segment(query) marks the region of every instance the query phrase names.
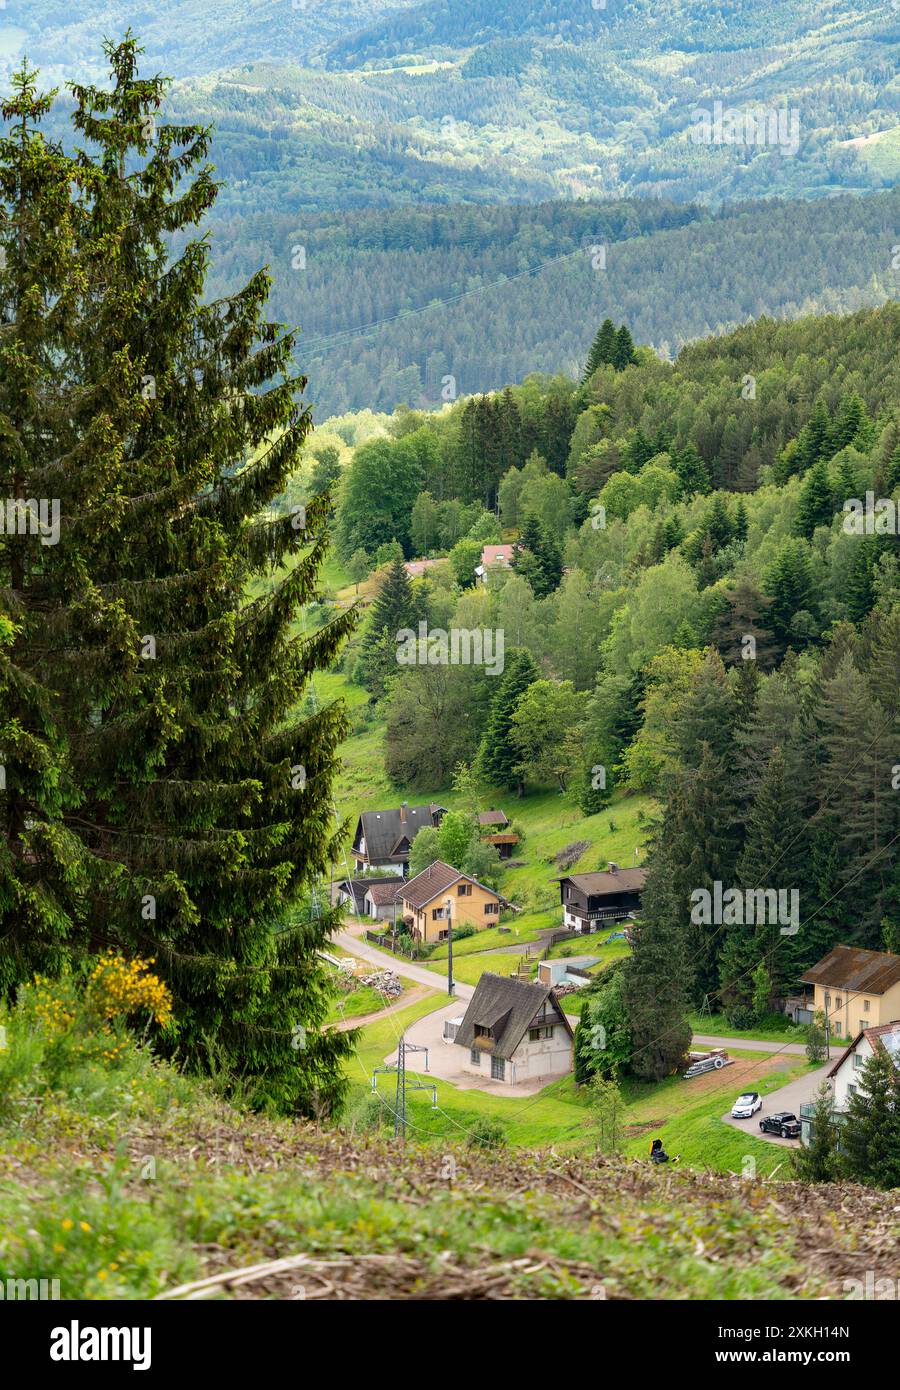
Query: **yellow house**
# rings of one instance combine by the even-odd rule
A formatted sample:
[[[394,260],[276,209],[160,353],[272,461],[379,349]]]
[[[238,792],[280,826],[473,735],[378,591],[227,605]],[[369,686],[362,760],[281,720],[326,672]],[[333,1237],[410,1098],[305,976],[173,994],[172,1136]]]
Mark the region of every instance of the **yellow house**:
[[[400,903],[399,919],[414,938],[428,942],[446,939],[451,918],[454,927],[469,922],[477,928],[497,925],[502,900],[494,891],[442,861],[438,860],[397,889],[397,897]]]
[[[801,977],[801,981],[814,987],[814,1010],[823,1012],[828,1021],[831,1034],[849,1041],[862,1032],[900,1019],[900,955],[839,945]]]

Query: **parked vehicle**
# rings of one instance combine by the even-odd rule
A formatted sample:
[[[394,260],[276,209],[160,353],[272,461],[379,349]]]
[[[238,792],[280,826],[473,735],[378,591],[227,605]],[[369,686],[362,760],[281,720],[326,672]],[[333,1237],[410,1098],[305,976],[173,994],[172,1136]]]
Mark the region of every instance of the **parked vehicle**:
[[[784,1138],[796,1138],[800,1136],[801,1128],[797,1118],[792,1112],[778,1112],[772,1115],[764,1117],[759,1122],[760,1132],[777,1134]]]
[[[762,1099],[758,1092],[753,1091],[741,1094],[734,1103],[731,1112],[732,1118],[742,1119],[749,1118],[762,1107]]]

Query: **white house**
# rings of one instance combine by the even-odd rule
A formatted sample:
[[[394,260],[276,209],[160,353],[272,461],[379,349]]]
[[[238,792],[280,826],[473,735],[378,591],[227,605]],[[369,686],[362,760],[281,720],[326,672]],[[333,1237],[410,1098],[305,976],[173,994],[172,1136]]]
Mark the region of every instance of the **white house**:
[[[481,583],[487,584],[490,569],[507,570],[512,568],[515,550],[514,544],[491,544],[483,546],[480,564],[474,570],[476,577]]]
[[[453,1041],[469,1053],[462,1069],[469,1073],[510,1085],[540,1078],[567,1074],[573,1066],[574,1034],[552,987],[485,972],[481,977]]]
[[[866,1064],[874,1054],[876,1047],[880,1045],[890,1053],[896,1066],[900,1069],[900,1021],[894,1021],[863,1030],[854,1039],[828,1073],[828,1077],[831,1082],[834,1100],[834,1110],[839,1113],[846,1111],[850,1097],[859,1087],[860,1079]]]

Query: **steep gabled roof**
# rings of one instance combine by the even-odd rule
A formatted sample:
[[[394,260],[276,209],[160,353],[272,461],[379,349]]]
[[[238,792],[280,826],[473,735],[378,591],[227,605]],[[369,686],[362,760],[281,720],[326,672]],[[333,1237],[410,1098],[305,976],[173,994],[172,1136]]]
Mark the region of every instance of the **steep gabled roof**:
[[[342,890],[351,897],[356,915],[361,915],[365,890],[368,885],[366,880],[362,878],[345,878],[334,882],[335,890]]]
[[[427,868],[404,884],[399,891],[398,896],[415,908],[420,908],[431,901],[442,892],[453,886],[461,879],[478,886],[502,902],[494,890],[440,860],[436,860]]]
[[[570,1038],[574,1035],[553,988],[534,982],[524,982],[511,977],[504,977],[485,971],[481,976],[454,1041],[462,1046],[484,1045],[481,1039],[475,1044],[475,1025],[494,1029],[494,1037],[488,1049],[494,1056],[510,1059],[534,1020],[548,1001],[553,1006]]]
[[[504,826],[509,824],[508,818],[502,810],[493,808],[487,811],[479,812],[477,817],[479,825],[484,826],[497,825]]]
[[[388,860],[395,854],[395,848],[404,836],[411,842],[418,830],[424,826],[433,827],[435,814],[445,809],[432,802],[427,806],[407,806],[405,813],[406,819],[402,822],[400,808],[364,812],[360,815],[358,830],[361,829],[366,842],[366,852],[369,861]]]
[[[900,955],[838,945],[800,978],[802,982],[826,988],[840,988],[856,993],[883,994],[900,981]]]
[[[625,891],[640,891],[644,886],[647,872],[643,869],[632,869],[619,869],[614,872],[602,871],[560,876],[556,881],[572,883],[588,896],[610,895]]]

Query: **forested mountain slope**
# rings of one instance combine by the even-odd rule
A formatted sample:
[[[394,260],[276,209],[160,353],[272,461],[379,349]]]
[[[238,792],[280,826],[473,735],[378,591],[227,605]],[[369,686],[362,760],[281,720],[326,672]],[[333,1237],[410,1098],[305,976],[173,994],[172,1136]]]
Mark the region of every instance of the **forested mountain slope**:
[[[592,335],[605,316],[627,321],[636,340],[673,356],[690,340],[727,330],[753,317],[854,310],[898,295],[900,267],[895,249],[900,235],[900,190],[861,199],[849,196],[812,204],[757,203],[716,213],[654,201],[571,202],[489,207],[399,209],[390,213],[294,213],[281,209],[226,217],[218,224],[211,286],[217,293],[261,261],[272,267],[276,311],[285,321],[302,325],[299,353],[312,382],[318,417],[368,407],[391,410],[397,403],[440,406],[442,383],[449,373],[459,394],[498,388],[535,370],[580,375]],[[305,268],[295,271],[291,261],[296,245],[305,247]],[[596,267],[596,246],[604,246],[605,266]]]
[[[147,47],[148,63],[186,80],[173,95],[172,110],[214,119],[220,132],[216,158],[222,175],[232,183],[247,180],[257,202],[269,197],[289,207],[302,183],[306,207],[380,205],[399,202],[568,196],[666,196],[680,201],[783,196],[821,196],[843,188],[862,190],[890,185],[900,154],[900,90],[897,69],[900,11],[887,0],[849,11],[835,4],[773,2],[760,7],[738,2],[714,9],[698,0],[661,10],[649,0],[611,0],[596,10],[585,0],[567,0],[561,5],[520,0],[409,7],[310,0],[226,0],[209,26],[203,0],[174,0],[144,9],[94,0],[74,17],[56,0],[39,0],[0,29],[0,59],[9,67],[17,52],[70,78],[81,64],[98,61],[99,39],[133,25]],[[697,143],[696,112],[727,107],[781,109],[796,125],[796,142]]]

